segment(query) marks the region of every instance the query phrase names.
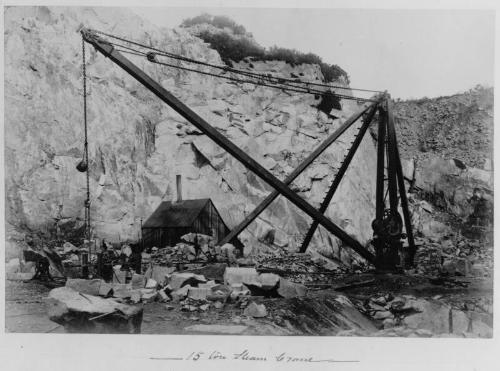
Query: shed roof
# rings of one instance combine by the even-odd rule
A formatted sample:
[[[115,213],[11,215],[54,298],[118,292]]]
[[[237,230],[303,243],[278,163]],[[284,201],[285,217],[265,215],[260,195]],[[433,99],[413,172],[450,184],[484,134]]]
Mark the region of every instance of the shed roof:
[[[178,202],[166,201],[162,202],[149,218],[146,221],[143,225],[143,228],[187,227],[191,226],[207,203],[212,201],[209,199],[196,199],[192,200],[185,200]]]

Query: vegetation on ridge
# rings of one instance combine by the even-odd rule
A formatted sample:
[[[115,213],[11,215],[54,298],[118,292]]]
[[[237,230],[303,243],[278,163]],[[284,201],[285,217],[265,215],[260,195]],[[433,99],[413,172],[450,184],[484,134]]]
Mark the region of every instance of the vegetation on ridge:
[[[348,84],[349,82],[349,76],[339,65],[325,63],[318,55],[311,53],[303,53],[293,49],[282,48],[275,46],[267,49],[259,45],[251,39],[251,34],[247,33],[246,29],[229,18],[225,16],[213,16],[206,13],[195,17],[186,19],[181,23],[181,27],[191,27],[200,24],[208,24],[223,31],[227,29],[231,30],[233,34],[225,32],[219,32],[215,33],[207,30],[202,31],[196,34],[219,53],[224,63],[231,65],[231,62],[239,62],[247,58],[256,61],[261,61],[276,60],[283,61],[292,65],[309,64],[318,64],[326,82],[336,81],[343,77]]]

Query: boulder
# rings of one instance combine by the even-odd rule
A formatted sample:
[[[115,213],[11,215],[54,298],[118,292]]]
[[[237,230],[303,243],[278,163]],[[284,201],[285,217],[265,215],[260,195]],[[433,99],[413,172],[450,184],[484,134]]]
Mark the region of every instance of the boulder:
[[[187,285],[174,291],[170,294],[173,300],[177,302],[182,300],[187,297],[188,294],[191,287],[190,285]]]
[[[387,317],[389,318],[384,319],[382,323],[383,324],[383,328],[385,329],[389,328],[394,327],[395,323],[394,319],[391,317]]]
[[[224,303],[223,303],[219,301],[215,301],[214,306],[217,309],[222,309],[224,307]]]
[[[471,332],[472,328],[471,320],[467,314],[462,311],[458,310],[451,310],[451,318],[449,318],[449,322],[450,326],[449,332],[455,334],[460,335],[467,332]]]
[[[208,295],[212,292],[210,288],[205,288],[193,287],[188,289],[188,297],[195,300],[206,300]]]
[[[244,285],[251,291],[252,295],[257,296],[275,297],[278,296],[277,289],[280,279],[278,275],[271,273],[265,273],[261,274],[255,279],[255,277],[251,277],[252,281],[244,281]]]
[[[151,292],[143,292],[141,296],[141,301],[144,303],[151,303],[155,301],[156,301],[159,296],[159,295],[158,291],[153,291]]]
[[[230,256],[234,256],[234,253],[236,249],[235,246],[229,243],[227,243],[221,246],[221,250],[222,254],[228,257]]]
[[[307,291],[307,288],[303,285],[294,283],[282,278],[280,278],[279,286],[278,289],[278,293],[281,297],[288,298],[302,297],[306,295]]]
[[[166,290],[159,290],[158,293],[158,295],[161,301],[164,302],[170,301],[170,299],[169,297],[165,291]]]
[[[130,246],[126,245],[125,245],[123,246],[122,246],[121,250],[121,254],[123,254],[127,256],[128,258],[132,254],[132,250]]]
[[[63,250],[64,254],[70,254],[68,253],[78,252],[79,250],[78,248],[69,242],[65,242],[63,245]]]
[[[139,289],[144,287],[145,285],[145,276],[143,275],[138,274],[134,273],[132,276],[130,283],[133,289]]]
[[[210,288],[214,287],[219,285],[212,280],[205,283],[199,283],[198,286],[200,288],[205,288],[212,289]]]
[[[266,317],[267,315],[267,310],[264,304],[256,304],[255,302],[251,302],[245,309],[243,314],[250,317],[259,318]]]
[[[389,318],[393,318],[393,314],[389,311],[377,311],[373,317],[374,319],[379,320],[384,320]]]
[[[21,272],[17,272],[15,273],[7,273],[7,279],[13,281],[26,281],[30,280],[34,277],[35,273],[34,272],[28,273],[30,272],[25,273]]]
[[[200,245],[206,245],[213,241],[213,237],[206,235],[198,233],[189,233],[180,237],[180,238],[186,242],[193,243],[195,243],[195,241]]]
[[[156,280],[152,279],[148,279],[146,283],[145,288],[152,289],[153,289],[157,288],[158,284],[158,282]]]
[[[113,284],[113,297],[122,299],[129,298],[131,297],[133,290],[131,285],[129,284]]]
[[[107,296],[112,296],[113,292],[113,285],[109,283],[103,282],[101,282],[101,284],[99,287],[99,291],[98,295],[100,296],[109,297]]]
[[[251,295],[251,291],[249,289],[241,287],[243,288],[239,289],[234,289],[232,290],[229,296],[231,299],[231,300],[236,301],[238,298]]]
[[[454,259],[448,259],[444,261],[442,265],[442,272],[448,275],[455,275],[456,269],[457,267]]]
[[[233,290],[230,286],[220,284],[212,287],[210,292],[207,296],[207,300],[214,301],[220,301],[224,303],[230,295]]]
[[[456,258],[455,262],[456,266],[456,274],[463,276],[467,276],[470,275],[471,271],[471,265],[469,261],[467,259],[463,258]]]
[[[101,284],[106,283],[102,280],[98,279],[89,280],[83,279],[73,279],[69,278],[66,282],[65,286],[70,288],[74,290],[85,294],[97,296],[100,295],[100,288]]]
[[[229,285],[237,283],[252,282],[257,282],[258,273],[255,268],[245,267],[227,267],[224,274],[224,283]]]
[[[214,263],[212,264],[208,264],[204,267],[193,269],[188,270],[188,272],[203,276],[209,280],[213,280],[217,282],[224,282],[224,274],[227,267],[227,263]]]
[[[154,265],[153,267],[149,267],[144,275],[146,279],[150,279],[151,278],[158,282],[159,285],[162,286],[167,283],[168,279],[167,277],[175,271],[175,267],[170,267]]]
[[[171,276],[168,283],[169,288],[173,291],[177,290],[184,286],[189,285],[195,286],[199,283],[206,283],[207,281],[203,275],[197,275],[193,273],[182,273],[174,272]]]
[[[486,268],[484,264],[476,263],[474,263],[471,268],[471,275],[475,277],[484,277],[485,273],[487,272]]]
[[[115,266],[112,281],[114,283],[118,283],[122,284],[126,283],[126,278],[127,272],[120,269],[121,267],[116,268]]]
[[[420,298],[420,307],[419,305],[420,312],[414,313],[406,316],[401,323],[411,329],[426,329],[437,334],[446,333],[450,333],[450,312],[451,308],[448,306],[435,301],[427,301]]]
[[[275,289],[280,281],[280,276],[277,275],[272,273],[263,273],[258,276],[258,281],[261,285],[262,290],[271,290]]]
[[[32,273],[34,274],[36,270],[36,266],[35,262],[21,262],[21,273]]]
[[[252,267],[256,265],[256,264],[255,260],[251,257],[240,257],[242,258],[238,258],[237,261],[236,261],[239,266],[250,266]]]
[[[21,269],[20,260],[19,258],[16,258],[9,260],[10,261],[5,264],[5,272],[8,274],[13,273],[11,274],[20,272]]]
[[[50,291],[48,298],[45,299],[46,308],[48,313],[49,319],[63,326],[67,332],[74,333],[140,333],[142,320],[143,310],[141,307],[119,303],[112,299],[106,299],[96,296],[80,293],[68,287],[60,287]]]
[[[131,296],[130,299],[131,302],[136,304],[140,302],[141,301],[142,293],[141,294],[140,290],[132,290]]]

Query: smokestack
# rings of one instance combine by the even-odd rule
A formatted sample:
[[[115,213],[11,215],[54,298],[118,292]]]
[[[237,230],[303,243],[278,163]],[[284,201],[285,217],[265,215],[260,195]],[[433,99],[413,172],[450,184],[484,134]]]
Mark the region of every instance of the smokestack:
[[[180,174],[178,174],[177,176],[176,174],[176,179],[177,197],[177,202],[181,202],[182,200],[182,179]]]

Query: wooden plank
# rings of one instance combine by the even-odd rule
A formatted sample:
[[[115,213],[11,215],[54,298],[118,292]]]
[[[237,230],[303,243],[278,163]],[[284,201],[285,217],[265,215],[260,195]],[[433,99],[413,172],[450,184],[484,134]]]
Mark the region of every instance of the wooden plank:
[[[395,132],[394,121],[390,99],[388,97],[386,102],[387,112],[387,136],[388,158],[388,180],[389,198],[390,208],[393,213],[398,213],[398,206],[399,202],[397,192],[396,158],[396,152],[394,140],[395,140]]]
[[[414,259],[416,252],[416,247],[414,239],[408,201],[405,187],[404,178],[401,161],[395,131],[391,134],[395,137],[393,138],[396,160],[396,172],[398,183],[399,192],[401,200],[401,204],[405,225],[405,229],[408,241],[409,247],[408,255],[406,257],[405,265],[408,267],[414,266]]]
[[[371,123],[377,109],[377,106],[373,106],[368,114],[368,115],[346,156],[333,181],[332,184],[318,210],[323,214],[325,213],[334,195],[358,148],[368,128]],[[306,235],[299,251],[301,253],[305,252],[319,224],[315,219],[311,225]]]
[[[383,109],[379,109],[378,135],[377,136],[377,164],[376,187],[376,220],[382,220],[385,208],[384,197],[384,188],[385,184],[384,180],[385,176],[385,151],[386,129],[386,113]]]

